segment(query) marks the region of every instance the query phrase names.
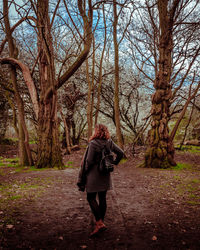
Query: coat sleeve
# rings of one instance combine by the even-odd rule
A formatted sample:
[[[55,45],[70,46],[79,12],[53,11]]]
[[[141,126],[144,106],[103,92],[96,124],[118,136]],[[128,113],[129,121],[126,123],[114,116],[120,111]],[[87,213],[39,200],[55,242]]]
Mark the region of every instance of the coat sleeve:
[[[123,157],[124,155],[124,153],[122,149],[118,146],[111,140],[111,144],[110,147],[111,151],[115,153],[116,157],[115,161],[114,159],[114,164],[117,165]]]
[[[83,156],[81,163],[80,170],[79,172],[77,185],[85,185],[86,181],[86,161],[88,153],[88,146]]]

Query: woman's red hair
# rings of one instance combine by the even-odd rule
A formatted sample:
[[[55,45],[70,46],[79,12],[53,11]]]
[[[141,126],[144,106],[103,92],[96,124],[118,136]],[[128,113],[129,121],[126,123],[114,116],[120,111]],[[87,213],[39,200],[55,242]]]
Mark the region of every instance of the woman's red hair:
[[[105,125],[101,124],[96,124],[96,126],[95,126],[93,135],[90,137],[89,141],[93,140],[94,139],[104,139],[106,140],[110,138],[110,135],[108,129]]]

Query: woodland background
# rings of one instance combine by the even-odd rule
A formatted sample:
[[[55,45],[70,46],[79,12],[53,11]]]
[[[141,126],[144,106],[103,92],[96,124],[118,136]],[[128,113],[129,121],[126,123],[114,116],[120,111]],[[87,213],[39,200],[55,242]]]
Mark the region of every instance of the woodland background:
[[[200,73],[199,69],[200,53],[200,0],[107,0],[103,1],[89,0],[0,0],[0,199],[0,249],[123,249],[187,249],[195,250],[200,249],[199,237],[200,233],[200,125]],[[76,183],[82,157],[96,123],[102,123],[108,126],[113,140],[124,150],[125,156],[112,174],[114,189],[108,193],[108,207],[105,220],[108,230],[92,240],[88,237],[93,228],[94,223],[85,193],[79,192]]]
[[[62,0],[55,1],[47,0],[42,1],[30,0],[1,0],[0,19],[0,31],[1,41],[0,54],[1,58],[0,81],[0,141],[5,143],[7,138],[17,138],[19,153],[19,163],[24,166],[33,165],[39,168],[46,167],[63,167],[61,147],[65,149],[68,154],[80,143],[82,139],[86,140],[91,136],[93,127],[97,122],[106,124],[109,128],[114,139],[122,149],[128,143],[133,150],[135,145],[148,145],[144,159],[144,167],[166,168],[177,164],[174,159],[175,147],[180,148],[187,143],[199,145],[200,132],[199,115],[200,104],[199,100],[200,74],[199,70],[200,50],[200,19],[199,14],[200,6],[199,1],[194,0],[122,1],[102,1],[82,0],[78,1]]]

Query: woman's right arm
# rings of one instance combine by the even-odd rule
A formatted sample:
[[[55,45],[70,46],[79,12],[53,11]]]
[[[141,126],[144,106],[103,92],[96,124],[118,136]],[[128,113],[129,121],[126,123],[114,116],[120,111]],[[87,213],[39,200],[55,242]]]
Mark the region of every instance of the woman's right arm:
[[[114,160],[114,164],[117,165],[123,157],[124,155],[124,151],[117,145],[111,140],[111,148],[110,146],[112,152],[113,151],[116,155],[116,159]]]

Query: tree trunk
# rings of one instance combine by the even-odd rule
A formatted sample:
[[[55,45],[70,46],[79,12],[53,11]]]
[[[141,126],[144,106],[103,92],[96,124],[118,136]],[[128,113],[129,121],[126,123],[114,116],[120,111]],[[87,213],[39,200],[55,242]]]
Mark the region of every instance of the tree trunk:
[[[58,129],[57,118],[56,113],[57,113],[56,109],[57,95],[55,94],[49,101],[48,103],[44,103],[40,102],[38,122],[38,150],[36,166],[39,168],[48,167],[55,167],[62,168],[63,166],[60,146],[59,144],[58,133]]]
[[[61,149],[60,149],[58,133],[57,110],[57,92],[55,88],[56,83],[55,76],[55,72],[53,50],[52,40],[51,33],[51,27],[48,13],[49,1],[45,0],[43,1],[37,1],[37,11],[38,15],[37,19],[38,37],[38,50],[40,53],[39,61],[40,83],[40,88],[41,88],[39,105],[38,124],[38,150],[36,166],[39,168],[48,167],[56,167],[61,168],[64,166],[62,162]],[[48,91],[50,87],[52,90],[52,94],[48,95]]]
[[[98,118],[100,107],[101,99],[102,83],[102,79],[103,63],[104,55],[106,47],[107,35],[106,19],[105,14],[105,9],[103,4],[103,11],[104,27],[104,44],[100,60],[99,72],[98,81],[99,81],[98,83],[97,98],[97,102],[95,116],[95,126],[98,122]]]
[[[192,106],[192,110],[191,110],[189,118],[187,124],[186,123],[184,134],[181,142],[180,145],[179,149],[181,150],[184,143],[185,139],[187,135],[187,131],[189,126],[192,119],[193,111],[194,113],[194,109],[195,105],[194,107],[195,101],[194,99],[194,104]]]
[[[87,115],[88,131],[88,140],[92,134],[93,119],[92,114],[93,107],[92,106],[92,83],[90,79],[89,72],[89,70],[88,59],[86,59],[86,76],[88,84],[88,88],[87,105]]]
[[[44,167],[55,167],[53,166],[61,167],[63,166],[58,136],[57,105],[57,90],[75,73],[85,60],[90,50],[92,39],[92,31],[93,11],[92,0],[88,0],[88,6],[87,10],[88,14],[86,14],[86,9],[83,8],[85,1],[79,0],[78,3],[78,8],[84,24],[84,39],[83,37],[84,46],[78,57],[63,74],[59,79],[55,80],[55,71],[53,49],[53,43],[51,35],[51,29],[53,21],[50,25],[49,15],[49,0],[42,1],[31,2],[37,15],[37,19],[32,17],[27,17],[34,21],[37,29],[38,46],[38,58],[40,81],[40,86],[38,92],[40,92],[40,97],[39,104],[36,95],[37,94],[32,88],[34,84],[29,71],[26,66],[11,58],[6,58],[5,63],[10,63],[13,70],[12,78],[16,77],[16,67],[19,67],[23,73],[25,81],[29,89],[36,115],[38,118],[38,150],[36,166],[39,168]],[[29,161],[29,165],[31,161],[31,156],[28,143],[28,134],[23,117],[23,104],[18,97],[21,96],[16,95],[20,105],[19,111],[20,117],[20,121],[23,127],[25,138],[25,146]],[[8,38],[11,37],[11,30],[6,28],[8,32],[7,37],[3,44],[7,41],[11,47],[13,55],[17,54],[16,48],[13,44],[13,40]],[[9,24],[7,13],[8,13],[8,0],[4,0],[4,14],[5,26]],[[22,22],[25,19],[23,18],[14,27]],[[14,87],[15,94],[18,93]],[[2,58],[0,63],[4,63]]]
[[[92,65],[92,72],[91,81],[90,78],[89,68],[88,59],[86,59],[86,76],[88,84],[88,100],[87,113],[88,131],[88,140],[92,134],[93,126],[93,115],[94,97],[94,87],[95,69],[95,44],[94,35],[93,37],[93,48]]]
[[[20,128],[19,135],[19,152],[20,164],[25,166],[28,165],[33,165],[33,162],[31,153],[29,145],[29,137],[28,132],[25,121],[25,117],[23,101],[19,93],[17,83],[17,76],[16,69],[15,67],[11,65],[10,67],[11,77],[12,82],[14,91],[15,93],[15,98],[18,109],[19,119]],[[9,50],[9,54],[11,58],[17,58],[18,56],[18,50],[14,43],[11,32],[8,14],[8,1],[4,0],[3,4],[4,10],[3,8],[4,14],[4,19],[5,25],[6,35],[8,42]]]
[[[65,132],[66,148],[67,148],[66,153],[69,154],[71,153],[70,136],[70,132],[69,134],[70,130],[69,132],[69,126],[67,124],[66,118],[64,116],[62,112],[60,112],[62,118],[64,123]]]
[[[116,0],[113,0],[113,11],[114,15],[113,30],[114,49],[115,53],[115,81],[114,100],[114,106],[116,131],[116,133],[118,144],[122,149],[123,147],[123,139],[121,129],[120,121],[119,102],[119,60],[117,35],[117,28],[118,18],[117,13]]]
[[[24,131],[22,126],[20,122],[20,119],[17,120],[19,120],[18,127],[19,135],[18,133],[19,143],[19,164],[23,166],[26,165],[28,165],[28,157],[26,153],[26,148],[24,143],[25,137]]]
[[[173,20],[174,14],[178,4],[178,1],[175,0],[171,9],[172,10],[168,10],[168,0],[158,0],[158,7],[159,15],[160,27],[159,54],[159,69],[157,73],[154,85],[156,91],[152,96],[152,107],[151,111],[152,117],[152,127],[148,134],[149,146],[146,152],[145,157],[145,166],[155,168],[167,168],[171,166],[176,165],[174,158],[174,152],[175,152],[172,139],[170,141],[168,122],[170,115],[170,100],[172,93],[170,82],[172,63],[172,59],[173,39],[172,35],[173,25]]]

